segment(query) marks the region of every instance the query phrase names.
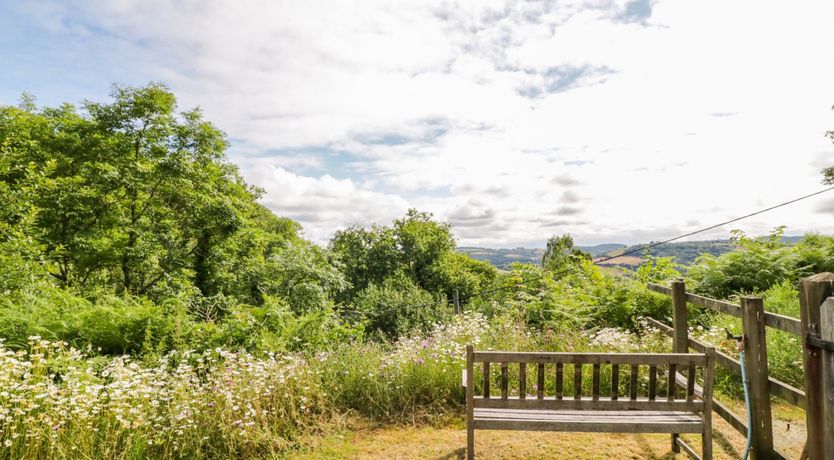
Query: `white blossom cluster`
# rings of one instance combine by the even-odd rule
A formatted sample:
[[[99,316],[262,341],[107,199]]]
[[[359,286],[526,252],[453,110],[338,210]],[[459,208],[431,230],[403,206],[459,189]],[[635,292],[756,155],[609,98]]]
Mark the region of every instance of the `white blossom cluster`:
[[[490,322],[479,312],[468,312],[454,318],[451,322],[435,324],[432,330],[425,335],[417,335],[401,338],[396,344],[393,350],[385,359],[385,366],[400,366],[406,364],[422,364],[428,362],[447,364],[462,363],[465,359],[465,348],[467,344],[479,345],[490,331]]]
[[[184,449],[184,443],[212,443],[219,437],[223,442],[244,445],[258,442],[259,432],[290,431],[300,425],[314,423],[310,415],[323,407],[323,393],[314,370],[298,355],[256,357],[246,352],[230,352],[219,349],[201,353],[191,351],[171,352],[150,366],[126,356],[109,359],[92,357],[61,342],[50,342],[35,336],[29,339],[29,351],[11,351],[0,343],[0,457],[36,457],[71,456],[65,450],[89,451],[96,448],[130,449],[141,443],[143,449],[159,449],[160,456]]]

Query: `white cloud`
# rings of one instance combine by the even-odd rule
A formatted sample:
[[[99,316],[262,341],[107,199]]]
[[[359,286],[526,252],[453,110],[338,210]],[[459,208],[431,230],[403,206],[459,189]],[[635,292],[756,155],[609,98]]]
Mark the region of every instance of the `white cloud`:
[[[266,193],[262,203],[277,214],[290,217],[298,221],[304,226],[304,236],[322,244],[331,236],[331,232],[352,225],[367,226],[374,223],[387,224],[396,217],[403,215],[408,208],[407,202],[399,197],[362,189],[348,179],[337,179],[327,175],[317,178],[296,175],[280,167],[271,166],[262,161],[243,165],[242,172],[256,183],[262,184]]]
[[[320,242],[348,223],[386,222],[412,205],[455,223],[461,243],[510,246],[544,241],[550,234],[571,231],[579,242],[658,240],[692,229],[691,222],[712,223],[816,190],[820,165],[834,164],[834,148],[822,133],[834,128],[834,62],[818,52],[829,41],[834,5],[829,0],[794,4],[782,2],[651,1],[651,15],[622,1],[571,2],[323,1],[296,2],[244,1],[171,2],[162,0],[121,0],[112,2],[76,2],[68,6],[39,8],[32,15],[48,27],[87,37],[94,31],[106,31],[99,39],[134,45],[135,65],[171,84],[185,106],[202,105],[207,115],[235,139],[234,156],[248,180],[267,189],[265,201],[274,211],[303,221],[308,236]],[[759,232],[784,223],[790,233],[812,230],[834,231],[830,218],[809,201],[733,226]],[[334,162],[327,151],[346,157]]]

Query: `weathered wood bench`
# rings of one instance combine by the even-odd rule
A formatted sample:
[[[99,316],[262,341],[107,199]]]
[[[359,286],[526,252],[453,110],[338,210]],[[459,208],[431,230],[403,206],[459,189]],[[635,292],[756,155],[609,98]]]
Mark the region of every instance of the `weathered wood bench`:
[[[467,458],[474,459],[474,429],[581,432],[672,433],[672,450],[682,449],[693,458],[712,459],[712,429],[711,424],[714,363],[714,348],[707,349],[705,354],[570,353],[475,351],[471,345],[467,347],[465,380],[467,413]],[[694,450],[680,439],[678,433],[700,433],[702,437],[702,457],[698,457]],[[500,396],[491,394],[494,388],[492,362],[500,365]],[[583,394],[583,369],[591,366],[592,379],[590,395]],[[528,363],[535,369],[534,394],[528,394]],[[610,391],[600,392],[601,376],[610,376]],[[700,367],[703,375],[703,389],[696,394],[696,376]],[[511,364],[519,370],[511,392],[509,373]],[[564,374],[572,374],[572,395],[565,394],[566,380]],[[477,386],[481,394],[476,396],[476,363],[483,363]],[[629,368],[628,381],[620,381],[620,366]],[[648,385],[640,372],[640,366],[647,367]],[[546,395],[545,386],[553,390],[554,395]],[[659,383],[666,392],[658,395]]]

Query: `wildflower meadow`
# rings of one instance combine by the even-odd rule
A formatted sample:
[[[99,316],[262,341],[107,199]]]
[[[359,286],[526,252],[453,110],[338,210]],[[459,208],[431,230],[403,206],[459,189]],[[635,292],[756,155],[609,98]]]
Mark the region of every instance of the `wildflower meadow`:
[[[466,343],[478,347],[547,348],[546,337],[534,335],[508,320],[491,322],[479,313],[469,313],[446,324],[436,324],[428,333],[411,335],[388,345],[361,342],[345,343],[330,351],[313,353],[260,354],[216,348],[202,352],[176,350],[156,358],[102,357],[89,350],[79,350],[63,342],[30,337],[27,349],[10,350],[0,341],[0,437],[2,458],[215,458],[219,456],[278,456],[290,449],[303,448],[303,437],[339,427],[339,421],[350,414],[394,422],[418,420],[438,424],[462,411],[463,397],[460,381]],[[553,350],[561,343],[582,344],[582,348],[630,351],[646,343],[634,333],[605,328],[593,334],[573,333],[549,344]]]

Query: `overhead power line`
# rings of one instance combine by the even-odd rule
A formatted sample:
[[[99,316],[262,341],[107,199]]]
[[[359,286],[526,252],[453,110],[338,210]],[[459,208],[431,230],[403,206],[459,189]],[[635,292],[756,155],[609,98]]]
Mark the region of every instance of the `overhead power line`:
[[[732,219],[707,227],[682,235],[659,242],[649,244],[631,251],[606,259],[598,261],[595,263],[603,262],[614,258],[632,254],[645,250],[701,233],[717,228],[779,208],[822,194],[829,191],[834,190],[834,186],[794,199],[751,213]]]

